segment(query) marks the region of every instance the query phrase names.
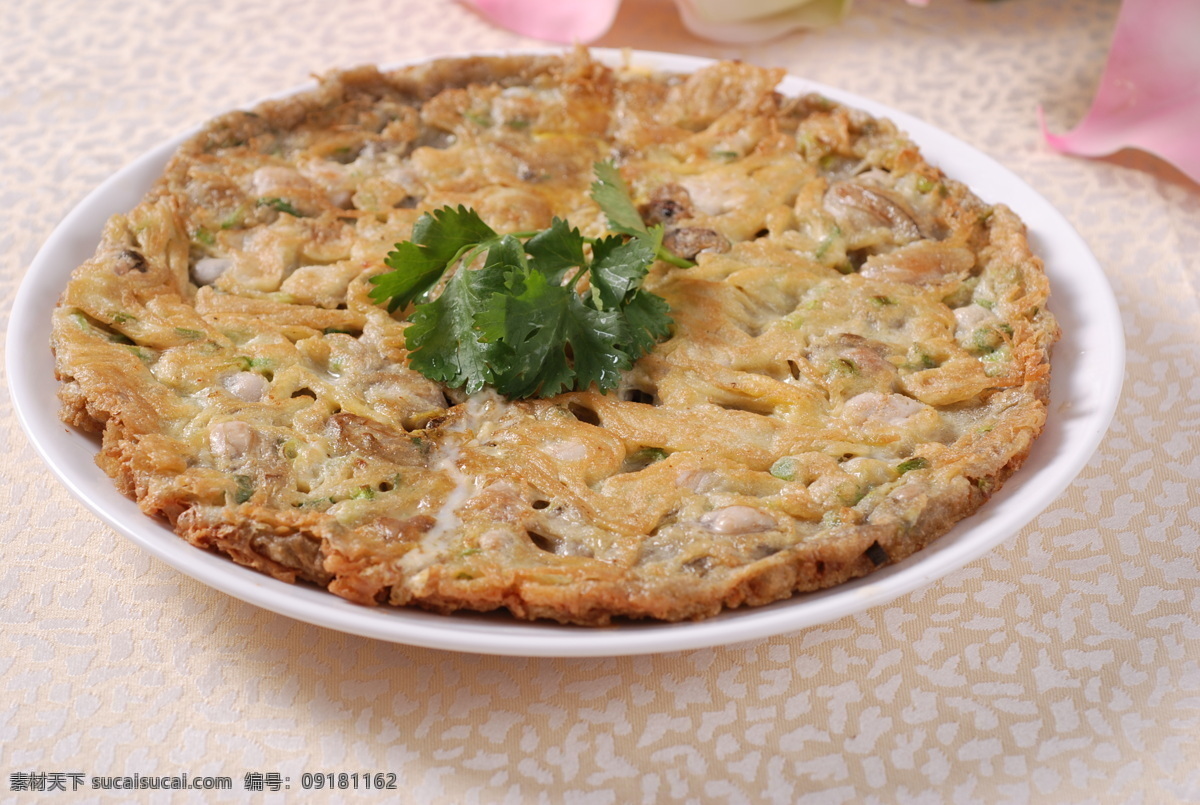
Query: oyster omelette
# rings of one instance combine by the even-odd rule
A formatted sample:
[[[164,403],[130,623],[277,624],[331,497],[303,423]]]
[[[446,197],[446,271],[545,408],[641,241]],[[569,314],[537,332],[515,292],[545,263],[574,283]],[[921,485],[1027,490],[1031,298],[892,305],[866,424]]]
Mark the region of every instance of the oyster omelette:
[[[447,59],[386,72],[367,67],[326,75],[315,89],[217,118],[182,146],[141,204],[109,221],[94,257],[75,270],[54,314],[52,341],[65,423],[102,435],[98,464],[149,515],[165,519],[182,538],[282,580],[311,582],[354,602],[450,610],[507,610],[518,617],[599,626],[615,618],[696,619],[841,583],[912,554],[978,509],[1021,464],[1046,420],[1050,350],[1059,330],[1046,306],[1049,283],[1017,217],[1002,204],[987,204],[930,164],[893,124],[813,95],[789,98],[776,90],[782,71],[720,62],[684,76],[603,65],[581,50],[567,54]],[[642,358],[623,364],[614,384],[509,398],[492,388],[437,382],[413,368],[409,304],[391,309],[372,296],[394,250],[437,210],[471,210],[498,234],[537,231],[564,220],[593,245],[613,229],[592,190],[597,162],[612,164],[646,226],[661,234],[662,253],[631,293],[655,294],[669,305],[670,329]],[[571,279],[586,300],[588,278]],[[568,347],[557,360],[581,363]]]

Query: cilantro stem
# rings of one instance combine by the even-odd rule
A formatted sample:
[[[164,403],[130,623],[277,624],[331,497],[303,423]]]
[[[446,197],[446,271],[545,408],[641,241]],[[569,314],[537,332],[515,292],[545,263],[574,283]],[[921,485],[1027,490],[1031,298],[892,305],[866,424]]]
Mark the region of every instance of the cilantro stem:
[[[589,270],[589,266],[580,266],[564,285],[564,287],[574,289],[580,278],[583,274]]]
[[[656,258],[676,267],[683,268],[689,268],[693,267],[697,264],[692,261],[674,254],[665,247],[660,245],[656,251]]]
[[[489,248],[489,244],[467,244],[460,248],[446,265],[448,268],[458,266],[461,262],[464,266],[470,263],[481,253],[484,252]]]

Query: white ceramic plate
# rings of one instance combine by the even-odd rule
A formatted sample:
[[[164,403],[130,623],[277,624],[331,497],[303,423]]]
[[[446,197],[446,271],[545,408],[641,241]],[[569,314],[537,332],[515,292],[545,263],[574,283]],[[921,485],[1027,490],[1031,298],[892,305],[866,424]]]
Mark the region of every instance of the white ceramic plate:
[[[34,260],[14,302],[6,356],[11,393],[22,425],[51,469],[84,504],[109,525],[178,570],[234,597],[292,618],[346,632],[412,645],[490,654],[541,656],[605,656],[664,652],[727,644],[792,632],[886,603],[969,563],[1021,529],[1069,485],[1097,447],[1115,410],[1123,379],[1124,345],[1119,311],[1107,280],[1085,243],[1056,209],[1015,175],[974,148],[910,116],[864,98],[789,76],[780,87],[786,94],[812,91],[893,121],[916,141],[931,162],[967,184],[986,201],[1007,203],[1028,223],[1033,249],[1044,258],[1053,293],[1050,306],[1062,325],[1063,338],[1054,350],[1050,420],[1021,470],[982,510],[909,559],[852,582],[760,608],[730,611],[706,621],[669,624],[650,622],[595,628],[519,622],[503,615],[437,615],[415,610],[359,607],[315,587],[280,582],[188,545],[163,523],[146,517],[93,463],[99,441],[64,426],[57,417],[56,383],[48,345],[51,311],[73,268],[93,254],[106,218],[135,206],[189,132],[151,151],[104,182],[64,219]],[[634,62],[665,70],[690,71],[709,62],[699,58],[635,52]],[[620,53],[596,51],[601,58],[616,63]]]

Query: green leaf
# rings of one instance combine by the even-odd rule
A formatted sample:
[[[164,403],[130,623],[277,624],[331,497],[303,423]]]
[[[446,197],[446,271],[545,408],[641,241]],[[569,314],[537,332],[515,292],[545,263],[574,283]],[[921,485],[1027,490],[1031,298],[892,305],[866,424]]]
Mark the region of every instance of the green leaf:
[[[459,205],[456,209],[448,206],[430,213],[423,214],[413,227],[412,241],[422,247],[428,256],[448,265],[465,248],[498,239],[497,233],[483,221],[475,210]]]
[[[579,296],[572,293],[568,308],[566,322],[566,339],[571,349],[576,378],[574,388],[585,389],[594,383],[601,392],[617,387],[620,382],[622,373],[632,367],[634,359],[641,355],[632,355],[620,346],[629,339],[627,326],[623,316],[617,312],[599,311],[585,304]]]
[[[413,228],[412,240],[398,244],[385,261],[392,271],[372,278],[371,298],[394,309],[415,303],[405,335],[410,367],[430,378],[474,393],[488,383],[509,397],[550,396],[564,390],[597,386],[602,392],[617,386],[623,372],[671,331],[667,301],[641,287],[655,257],[690,266],[662,248],[663,227],[645,227],[614,164],[598,162],[593,193],[618,235],[591,242],[558,217],[542,232],[499,235],[471,209],[446,207],[420,216]],[[591,292],[580,296],[574,281],[584,269],[589,273]],[[454,271],[435,299],[428,300],[448,270]],[[471,268],[480,253],[484,254],[481,268]],[[590,263],[584,247],[593,244]]]
[[[446,263],[431,257],[418,245],[410,241],[397,244],[384,261],[393,271],[370,278],[370,282],[375,285],[368,296],[376,302],[388,302],[389,313],[406,306],[426,293],[439,281],[446,268]]]
[[[546,276],[537,271],[530,271],[516,281],[509,294],[497,294],[476,320],[484,338],[490,342],[501,342],[507,347],[503,352],[506,365],[497,370],[494,381],[497,390],[510,397],[550,396],[572,388],[586,388],[594,382],[602,391],[614,387],[619,381],[621,372],[633,364],[630,357],[618,347],[624,330],[618,313],[599,311],[587,305],[573,289],[550,283]]]
[[[488,306],[480,312],[475,321],[486,341],[504,346],[499,352],[503,365],[497,368],[493,384],[502,394],[514,398],[530,397],[542,390],[541,396],[550,396],[572,385],[574,374],[568,363],[559,326],[562,309],[573,291],[550,283],[544,274],[529,270],[521,276],[510,276],[510,293],[493,295]]]
[[[622,311],[626,322],[627,348],[635,360],[649,352],[657,342],[668,337],[673,322],[669,315],[669,305],[663,298],[644,290],[639,290],[625,305]]]
[[[483,341],[475,325],[476,312],[484,307],[490,298],[505,291],[504,270],[494,267],[476,270],[461,268],[451,278],[440,295],[431,302],[416,306],[410,318],[410,326],[405,330],[406,348],[410,351],[409,360],[412,368],[431,379],[445,383],[451,387],[466,386],[467,393],[474,393],[493,380],[492,356],[498,348]]]
[[[522,273],[528,269],[529,262],[526,256],[526,249],[516,237],[511,235],[505,235],[489,247],[484,264],[484,270],[499,271],[501,275],[506,277],[512,272]]]
[[[596,241],[593,245],[593,261],[590,267],[590,279],[592,287],[599,296],[602,309],[615,309],[623,305],[631,293],[639,288],[655,256],[654,251],[644,240],[636,239],[627,241],[615,236]]]
[[[370,297],[377,302],[388,302],[389,312],[406,306],[424,295],[438,283],[447,268],[469,250],[485,247],[500,238],[496,232],[483,222],[475,211],[461,205],[456,209],[448,206],[422,215],[414,225],[411,240],[397,244],[395,250],[390,252],[385,262],[394,271],[372,277],[370,281],[376,286],[370,293]]]
[[[597,179],[591,186],[591,197],[606,215],[610,229],[615,232],[633,236],[644,235],[647,231],[644,221],[633,203],[629,190],[614,163],[609,160],[595,163],[593,167]]]
[[[552,284],[559,284],[569,269],[585,265],[584,245],[585,241],[577,228],[572,228],[566,221],[555,217],[550,228],[538,233],[527,241],[524,248],[531,258],[531,265],[546,276]]]
[[[672,253],[662,245],[664,232],[662,225],[656,225],[648,228],[633,202],[628,188],[614,164],[610,161],[593,163],[597,181],[591,185],[591,197],[605,213],[610,229],[615,232],[631,236],[645,243],[653,250],[655,257],[681,268],[693,267],[695,263]]]

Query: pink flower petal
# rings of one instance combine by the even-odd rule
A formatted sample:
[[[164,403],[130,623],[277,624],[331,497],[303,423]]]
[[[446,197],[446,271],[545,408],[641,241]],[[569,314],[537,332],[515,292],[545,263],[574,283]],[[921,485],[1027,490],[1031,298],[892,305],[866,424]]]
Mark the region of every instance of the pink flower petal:
[[[1168,160],[1200,183],[1200,4],[1196,0],[1123,0],[1107,64],[1090,111],[1074,130],[1062,136],[1049,133],[1040,107],[1038,113],[1043,135],[1055,150],[1086,156],[1106,155],[1126,147],[1137,147]]]
[[[561,43],[590,42],[600,37],[610,29],[615,18],[621,0],[462,0],[468,5],[473,7],[493,23],[525,36]]]

